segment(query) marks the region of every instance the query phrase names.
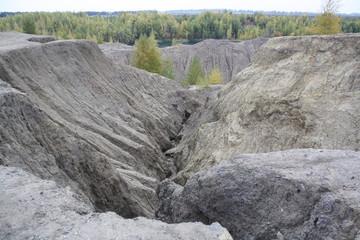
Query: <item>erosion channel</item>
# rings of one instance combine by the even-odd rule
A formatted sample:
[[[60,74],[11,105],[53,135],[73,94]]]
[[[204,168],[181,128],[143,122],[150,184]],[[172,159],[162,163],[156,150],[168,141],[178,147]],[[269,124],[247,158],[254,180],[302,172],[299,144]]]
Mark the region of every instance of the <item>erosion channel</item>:
[[[205,97],[197,92],[183,88],[178,82],[110,60],[94,42],[83,40],[60,41],[53,38],[10,32],[1,32],[0,40],[0,239],[148,239],[270,239],[360,239],[360,152],[360,34],[261,39],[250,64],[217,92]],[[207,41],[204,45],[219,44]]]

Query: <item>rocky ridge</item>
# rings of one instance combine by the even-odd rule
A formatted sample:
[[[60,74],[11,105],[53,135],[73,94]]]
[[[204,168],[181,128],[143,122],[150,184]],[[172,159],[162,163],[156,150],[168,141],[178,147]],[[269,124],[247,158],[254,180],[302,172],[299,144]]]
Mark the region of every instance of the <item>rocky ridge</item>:
[[[236,75],[238,73],[249,65],[252,58],[260,47],[269,39],[265,38],[257,38],[257,39],[235,42],[224,40],[205,40],[194,45],[180,45],[163,48],[161,50],[161,54],[163,57],[170,56],[173,61],[176,74],[176,80],[181,81],[188,72],[192,59],[196,56],[200,57],[204,73],[210,73],[215,66],[218,66],[222,74],[225,83],[233,79]],[[100,49],[111,59],[115,62],[122,64],[129,64],[131,61],[131,54],[134,49],[133,47],[118,43],[112,43],[110,44],[103,44],[99,45]]]

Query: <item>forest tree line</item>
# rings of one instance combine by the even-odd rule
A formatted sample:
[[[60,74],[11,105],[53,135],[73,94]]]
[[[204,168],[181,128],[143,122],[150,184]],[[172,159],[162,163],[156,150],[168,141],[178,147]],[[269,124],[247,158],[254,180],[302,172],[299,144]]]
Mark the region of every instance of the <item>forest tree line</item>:
[[[85,13],[57,12],[51,13],[41,12],[21,14],[0,18],[0,31],[15,31],[43,35],[51,35],[61,39],[87,39],[92,40],[98,43],[109,42],[118,42],[128,44],[134,44],[136,40],[140,38],[141,34],[149,35],[153,33],[156,39],[187,39],[191,40],[196,39],[205,39],[209,38],[218,39],[244,40],[259,37],[294,36],[311,35],[315,33],[316,18],[305,15],[301,16],[291,16],[293,15],[280,16],[266,15],[262,13],[248,14],[234,14],[228,11],[218,12],[207,11],[197,15],[183,15],[177,16],[169,14],[161,14],[155,11],[145,12],[130,13],[124,12],[117,15],[103,16],[98,15],[94,16],[90,16]],[[348,33],[353,33],[360,32],[360,19],[355,17],[353,18],[339,18],[341,32]]]

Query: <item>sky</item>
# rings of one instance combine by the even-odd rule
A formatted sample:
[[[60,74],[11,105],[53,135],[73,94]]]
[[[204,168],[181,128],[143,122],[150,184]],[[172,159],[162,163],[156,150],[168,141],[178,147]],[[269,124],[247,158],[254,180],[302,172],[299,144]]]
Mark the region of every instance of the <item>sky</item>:
[[[20,12],[46,11],[50,12],[57,11],[107,11],[111,12],[116,11],[156,10],[160,11],[173,10],[204,9],[225,9],[240,10],[287,11],[310,12],[319,13],[321,9],[322,0],[215,0],[165,0],[166,1],[158,0],[55,0],[1,0],[0,7],[0,12],[8,11],[6,12],[22,11]],[[360,13],[360,0],[340,0],[339,13]]]

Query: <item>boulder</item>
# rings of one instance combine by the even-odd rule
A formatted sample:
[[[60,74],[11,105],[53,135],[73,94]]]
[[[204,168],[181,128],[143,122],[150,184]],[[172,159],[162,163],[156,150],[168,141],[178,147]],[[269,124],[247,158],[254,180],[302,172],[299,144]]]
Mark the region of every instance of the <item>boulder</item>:
[[[68,187],[58,187],[54,181],[48,180],[42,180],[29,173],[17,168],[0,166],[0,233],[1,239],[12,239],[16,240],[25,239],[72,239],[76,240],[87,239],[119,239],[134,240],[138,239],[157,240],[179,239],[184,240],[233,240],[228,231],[216,223],[207,226],[199,222],[195,223],[167,224],[156,220],[148,219],[141,217],[133,219],[125,219],[112,212],[100,213],[96,213],[91,205],[86,204],[81,198]]]
[[[220,162],[244,153],[260,153],[300,148],[360,150],[360,82],[360,34],[343,34],[327,36],[286,37],[273,38],[266,42],[255,55],[251,65],[238,74],[234,80],[224,86],[217,94],[213,94],[202,108],[190,117],[178,137],[183,140],[173,149],[167,151],[167,155],[175,157],[176,166],[180,171],[175,179],[177,183],[184,184],[188,178],[198,171],[210,168]]]
[[[207,224],[218,222],[230,231],[234,239],[249,240],[255,239],[270,240],[280,239],[303,240],[325,240],[332,239],[343,240],[358,239],[360,235],[360,179],[358,175],[360,168],[360,152],[337,150],[297,149],[277,152],[257,154],[244,154],[223,162],[209,170],[199,172],[190,178],[184,186],[180,186],[168,179],[162,182],[158,189],[160,201],[157,211],[157,217],[162,220],[171,223],[191,221],[201,221]]]

